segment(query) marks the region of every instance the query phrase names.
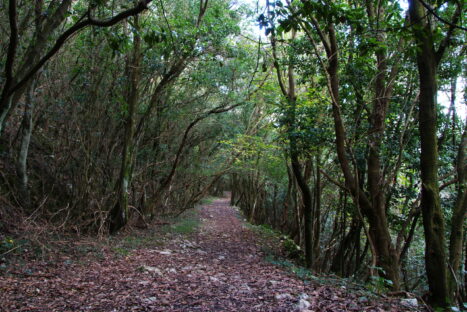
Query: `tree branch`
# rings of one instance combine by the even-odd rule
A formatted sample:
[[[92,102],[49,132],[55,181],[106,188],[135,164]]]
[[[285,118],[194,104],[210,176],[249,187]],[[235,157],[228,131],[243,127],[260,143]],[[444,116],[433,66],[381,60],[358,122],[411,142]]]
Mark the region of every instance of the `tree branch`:
[[[2,94],[2,97],[6,94],[11,85],[13,81],[13,68],[15,60],[17,46],[18,44],[18,38],[17,15],[17,7],[16,0],[9,0],[9,13],[10,35],[10,40],[8,48],[7,57],[5,67],[5,75],[6,79],[4,87]]]
[[[116,24],[122,20],[140,13],[148,8],[148,4],[153,0],[142,0],[134,7],[122,12],[111,18],[104,20],[95,20],[90,16],[90,12],[87,13],[88,18],[85,19],[76,23],[65,31],[56,41],[54,45],[45,56],[40,59],[37,64],[33,66],[31,70],[28,71],[22,79],[11,88],[4,88],[0,102],[0,107],[6,105],[6,100],[16,91],[24,86],[34,74],[38,72],[47,61],[55,55],[69,38],[84,28],[88,26],[108,27]],[[14,0],[10,0],[10,2],[14,2]]]
[[[449,21],[445,19],[438,15],[432,7],[428,4],[422,0],[418,0],[427,10],[430,13],[443,23],[449,25],[452,29],[457,28],[462,30],[467,31],[467,28],[456,24],[457,20],[458,19],[450,21]],[[460,15],[460,6],[458,6],[459,13]],[[456,12],[455,15],[457,12],[456,10]]]
[[[327,174],[324,170],[320,169],[319,171],[332,183],[344,190],[350,193],[350,190],[346,186],[339,182],[335,180]]]
[[[451,41],[455,28],[459,28],[454,25],[449,24],[450,26],[448,30],[446,35],[443,40],[440,44],[437,51],[435,52],[436,60],[437,65],[439,65],[445,51],[451,43]],[[452,22],[455,23],[460,19],[461,11],[461,5],[458,5],[452,17]],[[466,31],[467,29],[463,29]]]

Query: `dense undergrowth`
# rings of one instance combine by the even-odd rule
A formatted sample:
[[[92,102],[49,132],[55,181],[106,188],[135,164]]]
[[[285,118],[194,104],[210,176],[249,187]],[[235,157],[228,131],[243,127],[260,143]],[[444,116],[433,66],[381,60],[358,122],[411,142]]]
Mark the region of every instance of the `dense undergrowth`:
[[[166,242],[176,236],[189,237],[197,231],[200,224],[199,206],[196,207],[176,216],[170,216],[160,217],[146,224],[144,228],[129,225],[125,230],[116,235],[99,237],[73,234],[65,232],[58,229],[41,225],[41,231],[18,232],[7,234],[0,234],[0,275],[9,274],[13,271],[19,273],[22,267],[27,267],[33,262],[38,262],[54,264],[61,262],[65,264],[83,261],[103,261],[107,256],[116,257],[129,257],[133,251],[143,248],[162,248]],[[211,203],[213,199],[211,197],[202,200],[200,204]]]

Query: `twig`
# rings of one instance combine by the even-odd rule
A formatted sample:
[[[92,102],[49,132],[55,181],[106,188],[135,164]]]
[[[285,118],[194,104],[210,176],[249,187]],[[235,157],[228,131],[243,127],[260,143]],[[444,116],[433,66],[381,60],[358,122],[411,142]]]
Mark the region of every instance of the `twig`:
[[[335,180],[331,177],[324,171],[322,169],[318,170],[332,183],[346,191],[350,192],[350,191],[346,186],[339,182]]]
[[[22,246],[24,245],[19,245],[1,254],[0,255],[1,256],[3,256],[17,249]]]

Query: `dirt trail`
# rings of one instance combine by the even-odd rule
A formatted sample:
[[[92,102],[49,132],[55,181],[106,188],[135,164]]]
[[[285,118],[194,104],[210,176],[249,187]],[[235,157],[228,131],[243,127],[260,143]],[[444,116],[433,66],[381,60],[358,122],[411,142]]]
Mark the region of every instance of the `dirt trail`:
[[[84,263],[64,263],[54,266],[38,263],[35,275],[22,277],[0,277],[0,311],[169,311],[376,311],[402,311],[401,307],[391,306],[389,302],[359,302],[357,295],[343,289],[306,283],[279,267],[265,261],[255,234],[240,221],[235,210],[228,203],[228,199],[222,198],[202,207],[201,212],[202,225],[199,231],[188,239],[175,236],[162,248],[143,248],[136,250],[126,257],[117,258],[108,254],[103,260]]]

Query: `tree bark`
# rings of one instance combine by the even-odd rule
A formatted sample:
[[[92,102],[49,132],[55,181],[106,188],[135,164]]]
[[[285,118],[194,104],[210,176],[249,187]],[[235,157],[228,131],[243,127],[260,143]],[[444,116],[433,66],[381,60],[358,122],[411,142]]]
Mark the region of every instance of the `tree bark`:
[[[31,207],[30,194],[28,184],[27,161],[33,126],[33,122],[34,96],[35,85],[34,80],[29,84],[25,99],[22,121],[20,128],[20,144],[16,166],[16,169],[18,181],[18,186],[21,204],[24,206],[22,207],[28,209]]]
[[[421,146],[420,166],[421,174],[421,206],[426,246],[425,253],[425,262],[430,293],[430,301],[434,306],[447,307],[450,300],[446,263],[444,219],[440,203],[438,180],[438,162],[436,98],[437,87],[436,78],[436,70],[437,64],[430,25],[426,20],[426,13],[424,8],[418,0],[409,0],[409,12],[413,28],[414,37],[417,47],[417,63],[419,74],[420,87],[419,106],[419,126]]]
[[[313,233],[313,255],[314,259],[313,261],[315,264],[315,269],[318,269],[318,265],[317,261],[320,256],[320,242],[321,220],[321,195],[322,191],[321,182],[321,175],[320,168],[321,164],[319,151],[316,156],[316,168],[315,187],[314,194],[313,217],[313,227],[312,225]]]
[[[461,267],[465,220],[467,212],[467,198],[466,183],[465,179],[467,174],[467,167],[465,151],[467,147],[467,127],[463,133],[459,146],[456,166],[457,172],[457,195],[455,204],[453,209],[453,213],[451,223],[451,228],[449,250],[449,257],[450,273],[449,278],[450,294],[455,298],[459,293],[462,275],[459,271]]]
[[[139,97],[138,93],[138,89],[140,77],[141,53],[141,39],[138,30],[139,30],[138,17],[135,15],[134,20],[135,29],[134,36],[133,49],[131,59],[128,63],[128,71],[129,85],[126,102],[128,107],[127,116],[125,122],[125,131],[124,144],[122,152],[122,160],[120,172],[118,191],[118,201],[110,213],[110,232],[114,233],[127,224],[129,216],[128,204],[129,198],[129,193],[132,177],[132,165],[135,151],[134,146],[135,130],[136,126],[135,119]]]
[[[384,198],[384,194],[380,188],[370,187],[371,201],[363,191],[357,182],[357,180],[352,172],[346,149],[346,136],[339,103],[338,47],[334,27],[332,24],[328,26],[328,39],[322,39],[328,58],[328,63],[327,72],[329,76],[330,91],[332,100],[332,106],[335,132],[336,136],[336,148],[338,157],[347,187],[350,191],[357,206],[367,218],[369,223],[369,238],[374,246],[375,257],[377,266],[382,268],[385,272],[380,272],[382,276],[392,281],[392,288],[397,291],[400,287],[400,278],[398,261],[397,256],[393,247],[387,221],[384,201],[380,202],[378,199]],[[368,166],[368,170],[373,172],[368,174],[374,181],[373,184],[380,185],[375,180],[375,176],[379,176],[379,157],[373,157],[373,162],[369,161]],[[373,153],[378,153],[375,149]]]

